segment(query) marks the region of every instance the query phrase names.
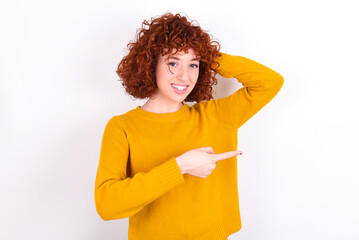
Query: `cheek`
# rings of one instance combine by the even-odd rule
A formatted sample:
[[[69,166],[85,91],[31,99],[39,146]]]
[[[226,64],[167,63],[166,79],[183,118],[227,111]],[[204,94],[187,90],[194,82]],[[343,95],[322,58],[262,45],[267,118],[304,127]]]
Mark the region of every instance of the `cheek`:
[[[163,68],[157,68],[156,73],[156,82],[158,86],[161,85],[159,86],[165,85],[170,81],[173,76],[170,75],[165,67],[161,67]]]
[[[193,81],[197,81],[199,77],[199,71],[195,71],[194,73],[193,71],[192,77]]]

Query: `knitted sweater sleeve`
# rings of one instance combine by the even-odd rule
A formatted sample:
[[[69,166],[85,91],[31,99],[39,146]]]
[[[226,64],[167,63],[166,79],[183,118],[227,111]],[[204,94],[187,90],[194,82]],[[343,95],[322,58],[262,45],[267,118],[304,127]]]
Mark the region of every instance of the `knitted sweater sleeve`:
[[[127,176],[127,165],[130,154],[126,132],[119,118],[121,116],[115,116],[109,120],[105,128],[102,140],[100,156],[95,183],[95,199],[96,209],[98,213],[103,220],[108,220],[125,218],[135,214],[147,205],[168,191],[185,182],[185,181],[174,156],[147,172],[138,172],[132,178]]]
[[[215,71],[225,78],[236,78],[243,86],[231,95],[227,97],[213,100],[212,103],[207,105],[211,112],[215,112],[215,115],[220,122],[229,126],[237,129],[247,121],[268,103],[270,102],[279,91],[284,83],[284,79],[280,74],[269,68],[257,62],[242,56],[235,56],[223,53],[221,53],[222,56],[218,57],[216,60],[220,65]],[[215,63],[212,68],[215,66]]]

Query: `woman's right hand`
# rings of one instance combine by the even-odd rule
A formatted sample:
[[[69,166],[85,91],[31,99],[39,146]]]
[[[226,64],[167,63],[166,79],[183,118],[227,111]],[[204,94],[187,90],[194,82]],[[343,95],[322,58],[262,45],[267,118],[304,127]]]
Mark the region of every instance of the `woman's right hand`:
[[[242,151],[231,151],[217,154],[216,155],[211,147],[200,147],[202,148],[193,149],[175,158],[180,169],[182,174],[189,174],[198,177],[205,178],[215,169],[217,161],[227,159],[238,155],[242,155]]]

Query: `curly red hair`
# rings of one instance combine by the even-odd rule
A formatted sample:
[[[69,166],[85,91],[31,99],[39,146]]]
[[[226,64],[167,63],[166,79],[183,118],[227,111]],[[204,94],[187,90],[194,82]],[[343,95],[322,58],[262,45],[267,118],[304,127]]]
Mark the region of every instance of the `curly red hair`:
[[[211,70],[213,66],[219,67],[219,63],[213,59],[220,56],[220,43],[211,39],[210,35],[200,28],[200,26],[192,25],[193,21],[188,21],[186,17],[179,14],[166,13],[158,18],[151,18],[150,22],[144,20],[141,26],[136,32],[136,41],[130,41],[127,46],[129,51],[127,56],[123,57],[117,68],[117,73],[127,93],[132,96],[139,99],[148,98],[154,95],[157,89],[155,71],[159,54],[163,55],[184,51],[187,53],[188,49],[193,49],[198,59],[200,59],[199,74],[197,82],[194,88],[184,101],[190,102],[208,100],[212,99],[213,90],[212,85],[217,84],[216,73]]]

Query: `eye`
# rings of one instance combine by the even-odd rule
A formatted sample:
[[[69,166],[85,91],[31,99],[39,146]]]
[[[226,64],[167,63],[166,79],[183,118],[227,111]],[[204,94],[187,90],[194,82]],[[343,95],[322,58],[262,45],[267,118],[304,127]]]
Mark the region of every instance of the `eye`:
[[[170,66],[174,66],[172,67],[176,66],[176,63],[174,62],[170,62],[168,63]]]
[[[198,68],[198,65],[196,64],[191,64],[190,66],[193,68]]]

